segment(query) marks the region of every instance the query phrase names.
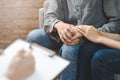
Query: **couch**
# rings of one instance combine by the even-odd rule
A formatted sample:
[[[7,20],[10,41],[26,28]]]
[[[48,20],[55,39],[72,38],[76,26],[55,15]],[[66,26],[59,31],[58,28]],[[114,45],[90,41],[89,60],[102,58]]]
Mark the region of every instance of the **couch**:
[[[39,11],[39,27],[42,28],[43,28],[44,22],[44,14],[48,8],[49,4],[47,0],[46,0],[43,5],[43,8],[40,8]]]

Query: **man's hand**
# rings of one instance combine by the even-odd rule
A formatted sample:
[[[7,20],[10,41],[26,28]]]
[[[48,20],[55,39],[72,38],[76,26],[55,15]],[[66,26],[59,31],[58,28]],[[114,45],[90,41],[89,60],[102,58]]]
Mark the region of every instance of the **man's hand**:
[[[63,22],[59,22],[55,24],[55,28],[57,31],[61,40],[64,44],[70,43],[72,40],[73,34],[73,30],[69,31],[69,29],[72,29],[70,28],[74,26]]]
[[[81,40],[82,35],[81,34],[78,30],[77,32],[78,29],[76,27],[78,26],[76,26],[62,22],[59,22],[55,24],[55,28],[57,31],[59,35],[62,42],[67,45],[75,45],[83,41],[84,40]]]
[[[82,35],[78,30],[76,25],[75,27],[73,27],[69,28],[69,33],[70,31],[73,35],[74,36],[70,39],[73,40],[69,43],[66,44],[68,45],[72,45],[70,46],[78,44],[82,42],[83,42]]]
[[[35,65],[34,58],[32,54],[32,51],[31,50],[27,51],[21,50],[19,51],[18,52],[15,56],[14,56],[12,61],[10,65],[6,74],[6,78],[7,77],[11,80],[25,80],[25,78],[26,78],[32,74],[34,70]]]

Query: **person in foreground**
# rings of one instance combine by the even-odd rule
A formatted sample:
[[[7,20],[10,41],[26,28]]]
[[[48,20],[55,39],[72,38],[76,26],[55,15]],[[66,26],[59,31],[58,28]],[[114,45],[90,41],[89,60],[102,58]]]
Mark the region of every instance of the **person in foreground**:
[[[19,50],[13,58],[14,59],[10,62],[12,63],[10,64],[8,69],[4,76],[5,77],[1,77],[0,80],[26,80],[26,78],[28,78],[31,74],[32,76],[33,71],[34,73],[34,69],[35,63],[34,58],[32,54],[32,51],[30,50],[26,51],[22,49],[20,50]],[[2,50],[0,50],[1,52],[0,53],[2,53]]]
[[[95,43],[100,44],[106,45],[109,48],[99,50],[95,52],[91,61],[91,68],[92,76],[92,80],[116,80],[115,77],[116,79],[116,74],[120,74],[120,34],[116,34],[106,33],[99,31],[95,28],[92,26],[86,26],[88,25],[84,26],[77,27],[79,32],[82,33],[83,36],[89,40]],[[108,36],[111,36],[111,38],[106,37]],[[78,67],[79,69],[79,66]],[[79,75],[79,72],[78,73]]]

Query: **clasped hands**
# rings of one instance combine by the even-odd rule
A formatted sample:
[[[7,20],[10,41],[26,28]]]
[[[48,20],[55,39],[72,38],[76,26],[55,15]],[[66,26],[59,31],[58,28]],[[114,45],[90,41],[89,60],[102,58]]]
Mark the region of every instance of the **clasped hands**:
[[[76,26],[69,24],[67,24],[63,22],[58,22],[55,26],[55,28],[57,31],[59,35],[61,40],[64,44],[71,45],[75,45],[79,43],[84,41],[82,37],[84,37],[89,40],[95,43],[100,43],[101,41],[101,37],[103,37],[100,31],[93,26],[85,25],[80,25]]]
[[[76,26],[62,22],[59,22],[55,24],[55,28],[57,31],[62,42],[67,45],[75,45],[83,41],[82,38],[81,40],[82,35],[78,30],[77,26]]]

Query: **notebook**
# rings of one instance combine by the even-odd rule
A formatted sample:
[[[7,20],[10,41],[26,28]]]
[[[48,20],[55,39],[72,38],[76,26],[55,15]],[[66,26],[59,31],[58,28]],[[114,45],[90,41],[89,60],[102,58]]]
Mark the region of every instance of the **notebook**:
[[[13,57],[19,49],[23,49],[21,48],[28,49],[30,47],[32,47],[33,56],[35,57],[35,69],[34,73],[26,80],[54,80],[56,77],[57,76],[63,71],[70,65],[70,61],[64,59],[57,55],[56,54],[54,51],[48,49],[36,44],[32,44],[32,45],[29,43],[23,40],[19,39],[18,39],[9,46],[5,49],[4,54],[5,55],[0,56],[0,76],[2,76],[6,71]]]

